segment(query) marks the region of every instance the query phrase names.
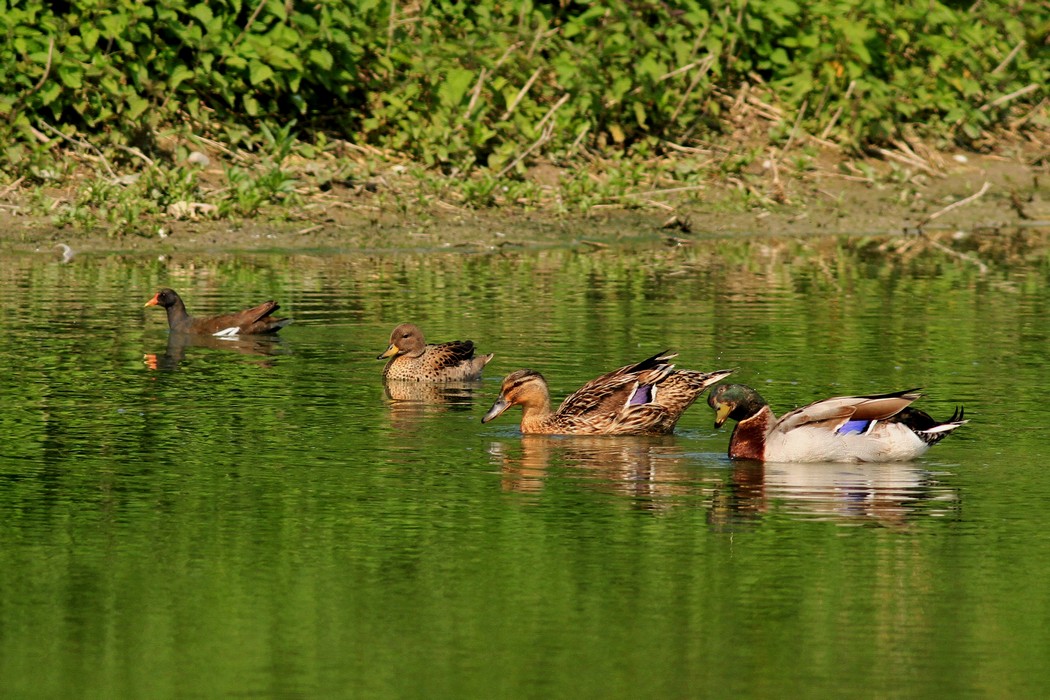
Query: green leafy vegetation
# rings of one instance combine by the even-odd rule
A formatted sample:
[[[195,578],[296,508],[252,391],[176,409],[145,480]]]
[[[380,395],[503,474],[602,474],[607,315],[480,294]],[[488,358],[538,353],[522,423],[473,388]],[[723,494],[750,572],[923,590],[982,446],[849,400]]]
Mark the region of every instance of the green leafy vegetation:
[[[1046,86],[1050,81],[1050,10],[1045,3],[822,0],[734,0],[728,3],[621,0],[613,3],[336,1],[228,0],[206,3],[187,0],[50,3],[6,1],[0,14],[0,164],[7,182],[88,190],[53,207],[68,221],[78,221],[77,208],[118,201],[105,218],[117,231],[134,230],[145,217],[189,211],[178,202],[209,205],[190,209],[197,216],[253,216],[269,206],[296,204],[305,191],[323,191],[339,182],[374,182],[380,172],[400,163],[425,176],[420,193],[441,189],[459,206],[509,204],[582,208],[658,182],[697,185],[713,177],[736,178],[748,190],[746,168],[772,149],[793,154],[784,171],[806,171],[811,156],[802,149],[818,144],[852,155],[920,140],[942,147],[987,149],[1007,135],[1022,138],[1047,131]],[[529,181],[530,167],[553,162],[569,173],[553,198]],[[194,152],[222,161],[208,170],[187,161]],[[427,185],[431,177],[448,178],[444,185]],[[93,179],[107,178],[111,192]]]

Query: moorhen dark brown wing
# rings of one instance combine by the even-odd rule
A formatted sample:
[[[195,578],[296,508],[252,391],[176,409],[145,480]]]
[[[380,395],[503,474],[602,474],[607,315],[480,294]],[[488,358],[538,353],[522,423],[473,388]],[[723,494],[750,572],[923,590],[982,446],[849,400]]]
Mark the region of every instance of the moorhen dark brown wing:
[[[252,308],[239,312],[204,318],[195,318],[189,315],[183,301],[175,291],[169,288],[163,288],[144,306],[160,306],[166,309],[170,331],[174,332],[201,335],[220,335],[225,336],[274,334],[293,320],[285,318],[272,318],[271,314],[280,308],[277,302],[271,300]]]

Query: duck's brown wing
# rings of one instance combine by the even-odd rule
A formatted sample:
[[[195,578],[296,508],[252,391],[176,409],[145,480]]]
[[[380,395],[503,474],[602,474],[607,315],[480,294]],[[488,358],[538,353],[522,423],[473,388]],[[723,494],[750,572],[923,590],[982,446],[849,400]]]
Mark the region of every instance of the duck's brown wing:
[[[833,428],[847,420],[862,421],[885,420],[899,413],[921,396],[917,388],[879,395],[831,398],[815,402],[786,414],[778,420],[774,428],[779,432],[785,432],[805,425],[810,426],[820,425]]]
[[[638,363],[622,367],[600,376],[588,382],[575,392],[564,399],[556,412],[560,414],[584,415],[593,412],[614,412],[625,406],[637,384],[656,383],[663,379],[673,368],[666,362],[678,355],[666,350]]]
[[[636,382],[634,378],[629,376],[613,376],[615,377],[598,378],[604,381],[592,380],[565,399],[557,410],[557,414],[582,416],[593,412],[608,413],[615,413],[626,403]]]
[[[456,340],[427,346],[426,355],[431,366],[435,370],[440,370],[454,368],[474,358],[475,348],[473,341],[469,340]]]
[[[692,370],[676,370],[657,386],[654,401],[681,415],[707,388],[732,374],[733,370],[718,370],[710,372],[703,372]]]

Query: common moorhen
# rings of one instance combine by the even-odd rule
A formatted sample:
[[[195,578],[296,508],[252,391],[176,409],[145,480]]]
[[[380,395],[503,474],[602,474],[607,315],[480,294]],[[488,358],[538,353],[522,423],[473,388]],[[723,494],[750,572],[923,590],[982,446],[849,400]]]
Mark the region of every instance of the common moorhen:
[[[204,318],[195,318],[189,315],[183,301],[175,291],[169,288],[162,288],[144,306],[160,306],[166,309],[169,327],[172,332],[203,335],[229,336],[274,334],[293,320],[288,318],[272,318],[271,314],[280,308],[277,302],[269,300],[253,308],[234,313]]]

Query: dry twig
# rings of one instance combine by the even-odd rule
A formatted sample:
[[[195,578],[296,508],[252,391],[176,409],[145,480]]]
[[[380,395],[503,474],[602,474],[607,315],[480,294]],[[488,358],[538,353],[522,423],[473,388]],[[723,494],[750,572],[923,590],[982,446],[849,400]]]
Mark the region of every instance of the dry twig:
[[[57,135],[75,145],[94,151],[97,158],[103,165],[112,178],[117,179],[117,175],[110,166],[102,151],[86,140],[80,139],[76,139],[65,134],[60,130],[41,120],[40,124]]]
[[[897,161],[917,168],[931,175],[939,175],[930,165],[913,153],[903,151],[899,152],[880,147],[876,150],[881,154],[889,158]]]
[[[36,92],[43,86],[49,76],[50,70],[52,65],[54,46],[54,39],[52,36],[49,40],[48,54],[44,72],[40,79],[22,99],[23,100]]]
[[[144,161],[148,166],[153,167],[155,166],[154,161],[143,153],[139,148],[123,145],[119,145],[116,147]]]
[[[998,66],[991,71],[991,74],[996,74],[1000,72],[1015,58],[1017,54],[1024,46],[1026,42],[1022,39],[1010,52]]]
[[[508,119],[513,112],[543,71],[542,67],[536,69],[532,75],[518,93],[499,120],[504,121]]]
[[[671,118],[671,122],[676,122],[678,117],[690,96],[703,78],[709,71],[715,60],[714,56],[709,55],[701,61],[692,63],[690,68],[694,67],[698,68],[689,85],[676,106]]]
[[[928,244],[945,253],[950,255],[975,264],[981,274],[987,273],[988,269],[987,265],[979,259],[973,256],[960,251],[955,250],[933,239],[928,239]]]
[[[497,178],[500,178],[513,169],[531,153],[548,141],[552,137],[554,130],[554,123],[547,124],[539,138],[524,151],[517,156],[513,161],[506,166],[497,174]]]
[[[929,215],[923,219],[916,225],[916,229],[920,230],[935,219],[955,209],[973,202],[974,201],[985,194],[989,190],[991,186],[990,182],[986,181],[979,191],[963,199],[953,203],[934,213]]]
[[[231,44],[231,48],[236,46],[243,40],[258,17],[266,3],[268,0],[261,0],[258,4],[241,32]]]
[[[538,128],[542,128],[542,132],[539,138],[531,145],[498,173],[497,178],[501,177],[514,168],[532,152],[541,146],[552,138],[554,132],[555,124],[551,118],[558,108],[560,108],[569,98],[569,94],[565,93],[551,108],[538,124]]]
[[[852,80],[847,88],[847,90],[843,97],[842,102],[832,116],[832,117],[821,134],[820,139],[823,140],[827,139],[831,131],[834,127],[843,112],[844,107],[844,103],[848,102],[856,86],[856,81]]]
[[[0,198],[4,197],[14,190],[25,180],[25,176],[21,176],[3,188],[0,192]]]
[[[483,67],[480,72],[479,77],[472,91],[471,99],[462,120],[465,121],[469,118],[475,107],[480,96],[481,91],[486,78],[497,71],[513,52],[522,46],[523,42],[518,41],[510,45],[492,67],[491,71]]]
[[[686,192],[702,190],[706,188],[706,185],[697,185],[693,186],[687,186],[663,189],[651,190],[641,192],[627,193],[621,195],[617,195],[611,198],[618,199],[640,197],[648,197]]]
[[[1032,83],[1025,87],[1008,94],[1002,96],[980,107],[980,111],[987,111],[994,107],[1039,89],[1040,85],[1036,83]]]
[[[791,131],[787,142],[783,150],[784,153],[789,152],[800,126],[801,122],[804,117],[808,107],[808,100],[804,100],[800,108],[796,119]]]

